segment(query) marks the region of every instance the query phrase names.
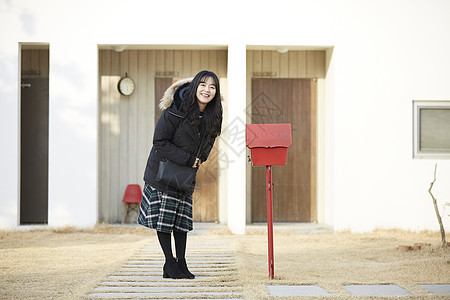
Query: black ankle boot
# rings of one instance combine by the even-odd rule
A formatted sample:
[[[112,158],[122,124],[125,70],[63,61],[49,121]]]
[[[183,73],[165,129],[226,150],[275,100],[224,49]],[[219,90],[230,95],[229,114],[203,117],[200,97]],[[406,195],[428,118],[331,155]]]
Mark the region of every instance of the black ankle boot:
[[[185,258],[181,258],[177,260],[177,262],[178,266],[181,271],[182,272],[186,275],[188,279],[194,279],[195,277],[195,275],[193,274],[188,270]]]
[[[187,275],[182,272],[179,267],[176,261],[172,261],[174,262],[167,262],[164,264],[163,271],[163,278],[182,279],[188,278]]]

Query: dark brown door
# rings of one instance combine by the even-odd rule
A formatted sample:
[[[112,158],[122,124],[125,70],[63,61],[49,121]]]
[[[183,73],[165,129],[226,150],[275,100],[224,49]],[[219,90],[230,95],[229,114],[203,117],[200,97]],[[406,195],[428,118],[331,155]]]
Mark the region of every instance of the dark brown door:
[[[48,220],[48,119],[49,104],[48,97],[48,78],[28,78],[22,75],[21,102],[21,122],[20,134],[21,138],[20,157],[20,224],[46,224]]]
[[[275,222],[311,222],[316,221],[316,82],[309,79],[252,79],[252,123],[258,124],[267,123],[291,123],[292,131],[292,144],[288,149],[287,166],[274,166],[272,175],[274,184],[273,197],[273,218]],[[267,222],[266,186],[265,167],[252,167],[252,222]]]
[[[197,182],[195,191],[193,195],[193,217],[195,222],[214,222],[218,221],[218,161],[217,140],[206,162],[202,164],[197,175]],[[155,87],[155,125],[161,114],[159,107],[159,101],[168,87],[175,81],[171,78],[156,78]]]

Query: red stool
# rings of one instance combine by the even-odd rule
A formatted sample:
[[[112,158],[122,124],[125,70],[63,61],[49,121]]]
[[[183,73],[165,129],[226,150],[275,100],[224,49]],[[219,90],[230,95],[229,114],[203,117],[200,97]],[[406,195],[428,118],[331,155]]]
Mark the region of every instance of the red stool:
[[[142,198],[142,191],[140,185],[136,184],[129,184],[126,189],[122,202],[123,202],[127,205],[127,210],[122,223],[123,225],[126,221],[127,216],[130,210],[136,208],[138,209]]]

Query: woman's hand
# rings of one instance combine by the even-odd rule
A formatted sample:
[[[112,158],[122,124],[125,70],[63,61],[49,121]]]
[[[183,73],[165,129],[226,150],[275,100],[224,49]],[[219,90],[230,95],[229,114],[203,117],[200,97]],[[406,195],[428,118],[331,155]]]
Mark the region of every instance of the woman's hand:
[[[200,159],[198,158],[197,157],[192,167],[193,168],[198,168]]]
[[[196,159],[193,166],[191,167],[194,168],[198,168],[202,162],[201,159],[197,158]]]

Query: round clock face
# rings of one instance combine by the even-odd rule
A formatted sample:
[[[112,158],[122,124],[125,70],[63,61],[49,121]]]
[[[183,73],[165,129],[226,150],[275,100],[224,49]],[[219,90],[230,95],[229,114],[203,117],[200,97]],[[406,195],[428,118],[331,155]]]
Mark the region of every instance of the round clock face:
[[[118,89],[121,94],[127,96],[131,95],[134,91],[135,90],[135,86],[134,82],[131,78],[127,77],[125,77],[121,79],[118,84]]]

